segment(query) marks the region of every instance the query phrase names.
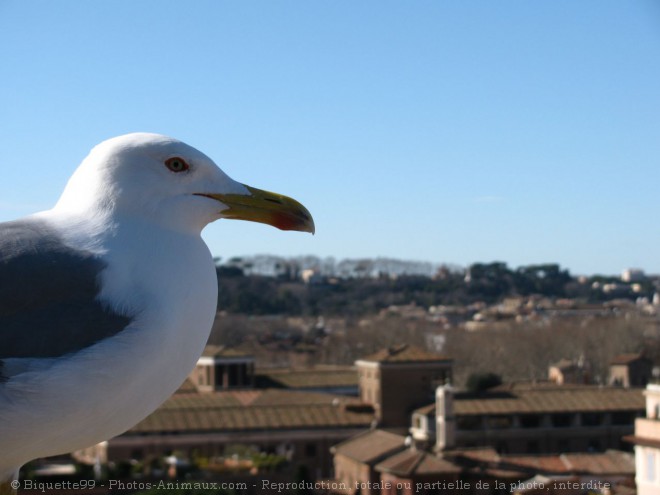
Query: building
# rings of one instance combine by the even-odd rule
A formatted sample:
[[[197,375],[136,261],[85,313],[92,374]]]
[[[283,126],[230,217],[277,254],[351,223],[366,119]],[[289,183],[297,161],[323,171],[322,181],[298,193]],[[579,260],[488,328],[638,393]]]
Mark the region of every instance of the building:
[[[349,488],[346,493],[374,495],[378,493],[385,495],[428,495],[438,493],[487,494],[510,493],[515,486],[526,486],[525,481],[534,478],[547,481],[541,493],[585,493],[562,490],[561,485],[550,485],[551,481],[596,482],[601,486],[616,487],[633,485],[635,467],[633,454],[611,450],[593,453],[503,455],[490,448],[456,448],[434,453],[407,441],[405,437],[380,430],[371,430],[352,438],[333,448],[335,458],[337,483]],[[551,486],[559,486],[555,492],[545,490]]]
[[[408,427],[412,410],[433,400],[435,390],[438,386],[451,381],[452,375],[452,362],[450,358],[427,352],[410,345],[397,345],[377,352],[356,362],[358,373],[359,393],[362,401],[373,406],[378,424],[387,427]]]
[[[621,280],[626,283],[631,283],[644,281],[646,278],[645,272],[641,269],[631,268],[623,270],[621,276]]]
[[[105,459],[112,461],[158,458],[175,454],[181,458],[209,462],[222,462],[229,452],[241,451],[281,456],[293,467],[304,466],[309,474],[316,478],[328,477],[334,468],[330,447],[370,427],[375,422],[374,407],[361,403],[357,397],[336,393],[342,391],[357,394],[357,379],[355,369],[351,367],[311,367],[304,370],[267,370],[256,373],[253,357],[235,350],[214,346],[207,346],[196,367],[178,391],[157,410],[127,432],[93,448],[75,454],[81,459]],[[257,382],[263,388],[255,388]]]
[[[215,346],[207,349],[189,378],[168,401],[132,429],[94,450],[79,453],[84,459],[116,461],[132,459],[154,459],[172,455],[205,463],[227,462],[235,451],[274,455],[287,461],[290,468],[304,467],[313,479],[329,478],[334,470],[338,478],[349,481],[349,495],[371,491],[370,485],[355,485],[355,481],[424,480],[441,475],[447,482],[457,479],[457,464],[463,476],[472,464],[480,469],[497,462],[501,455],[534,456],[538,454],[598,451],[620,447],[621,436],[632,435],[635,418],[644,414],[644,399],[639,390],[617,387],[541,384],[518,384],[499,387],[480,394],[457,393],[450,385],[452,360],[406,345],[387,348],[356,362],[357,373],[349,367],[313,367],[302,370],[255,370],[252,356]],[[529,478],[529,469],[521,474],[515,468],[505,472],[511,480]],[[410,439],[392,432],[410,428]],[[355,393],[357,384],[359,397],[338,394],[341,390]],[[391,431],[374,430],[378,425]]]
[[[602,451],[608,449],[621,449],[627,446],[622,441],[623,436],[632,434],[635,418],[644,415],[644,401],[639,389],[631,389],[591,386],[561,386],[546,384],[520,384],[503,386],[478,394],[454,393],[447,387],[438,390],[436,402],[413,411],[410,433],[417,444],[422,446],[433,445],[440,451],[453,448],[491,447],[501,454],[528,454]]]
[[[635,434],[626,439],[634,444],[636,464],[636,482],[638,495],[660,495],[660,384],[649,384],[644,393],[646,397],[646,414],[644,418],[638,418],[635,423]]]
[[[416,448],[408,448],[385,459],[376,465],[375,469],[380,475],[381,495],[412,495],[430,493],[460,493],[466,491],[461,486],[461,478],[465,476],[464,467],[453,459],[447,458]],[[440,490],[443,486],[452,488],[452,490]]]
[[[254,365],[255,361],[253,357],[237,350],[220,346],[208,345],[204,350],[189,378],[193,385],[201,392],[246,388],[252,388],[254,384]]]
[[[375,469],[375,465],[389,456],[402,451],[406,448],[406,441],[405,437],[382,430],[372,429],[366,431],[332,447],[331,452],[334,457],[334,468],[335,478],[341,482],[346,487],[345,494],[375,495],[381,492],[379,485],[380,475]]]
[[[356,368],[352,366],[324,365],[319,365],[311,367],[286,369],[256,369],[256,387],[261,388],[282,388],[292,390],[316,392],[353,396],[358,396],[358,381]]]
[[[615,357],[610,363],[610,367],[608,383],[612,386],[629,387],[638,387],[643,388],[650,381],[652,374],[653,362],[645,357],[641,354],[623,354]]]
[[[374,418],[372,410],[358,403],[355,399],[315,393],[267,389],[201,393],[197,392],[181,392],[174,395],[156,411],[127,432],[110,440],[107,447],[107,459],[114,460],[156,458],[176,453],[181,457],[191,459],[216,459],[225,457],[228,452],[238,450],[280,455],[294,466],[304,465],[310,474],[316,477],[328,477],[333,465],[329,452],[331,446],[369,428]]]
[[[559,385],[570,384],[586,384],[591,383],[591,374],[588,366],[582,356],[579,360],[573,360],[563,359],[549,367],[548,374],[548,380]]]

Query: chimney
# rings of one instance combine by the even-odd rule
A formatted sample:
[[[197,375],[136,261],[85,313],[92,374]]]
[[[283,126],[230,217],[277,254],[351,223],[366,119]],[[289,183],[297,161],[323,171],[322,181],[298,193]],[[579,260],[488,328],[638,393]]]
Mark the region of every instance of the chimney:
[[[435,450],[439,452],[449,450],[455,448],[455,435],[456,429],[453,404],[453,398],[454,394],[451,385],[447,384],[438,387],[436,390],[436,443]]]

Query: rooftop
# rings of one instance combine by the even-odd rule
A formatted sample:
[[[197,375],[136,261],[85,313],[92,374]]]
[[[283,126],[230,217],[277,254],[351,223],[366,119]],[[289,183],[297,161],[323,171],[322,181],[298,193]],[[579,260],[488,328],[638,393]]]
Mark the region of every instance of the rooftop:
[[[634,458],[634,454],[613,450],[609,450],[601,454],[581,453],[576,453],[564,454],[560,456],[571,472],[578,473],[601,474],[607,474],[618,473],[631,475],[635,473]]]
[[[448,357],[428,352],[419,348],[405,344],[401,344],[382,349],[371,355],[360,359],[360,361],[387,363],[429,362],[451,361]]]
[[[484,414],[493,415],[504,414],[594,412],[617,411],[643,411],[645,407],[645,399],[640,389],[628,389],[609,387],[587,386],[544,386],[536,388],[514,388],[507,390],[502,387],[495,390],[476,395],[464,394],[456,394],[454,401],[454,414],[459,415],[480,415]],[[415,411],[416,413],[428,415],[435,411],[435,404],[430,404]]]
[[[333,453],[343,455],[359,462],[366,463],[373,463],[387,456],[402,450],[405,446],[405,437],[383,430],[375,429],[363,433],[349,439],[331,448]]]
[[[316,367],[297,369],[259,369],[256,373],[258,381],[265,381],[273,386],[294,389],[344,388],[349,387],[357,387],[358,383],[358,376],[355,367],[349,366],[314,366]]]
[[[444,452],[439,456],[413,447],[393,454],[386,458],[376,465],[376,470],[389,473],[406,478],[423,475],[442,475],[473,471],[504,477],[518,477],[535,473],[541,473],[549,475],[589,475],[600,476],[611,475],[634,476],[635,470],[634,454],[615,450],[593,453],[577,453],[554,455],[498,455],[493,449],[457,449]]]
[[[556,368],[563,371],[569,370],[581,367],[575,361],[567,359],[562,359],[557,362],[551,365],[551,367]]]
[[[128,435],[171,432],[183,433],[245,431],[287,429],[356,427],[368,427],[374,419],[372,413],[367,410],[349,406],[360,403],[354,399],[326,394],[284,390],[265,389],[259,390],[225,391],[201,394],[195,393],[179,393],[174,395],[157,410],[126,433]]]
[[[459,465],[432,454],[425,451],[409,448],[388,458],[375,466],[376,471],[384,471],[402,477],[407,477],[420,476],[441,473],[459,473],[463,470]]]
[[[615,356],[610,362],[611,365],[626,365],[639,360],[647,360],[642,354],[637,353],[635,354],[630,353],[628,354],[623,354]]]
[[[224,346],[212,345],[207,345],[202,353],[202,357],[223,358],[241,358],[252,359],[252,355],[248,353],[241,351],[237,349]]]

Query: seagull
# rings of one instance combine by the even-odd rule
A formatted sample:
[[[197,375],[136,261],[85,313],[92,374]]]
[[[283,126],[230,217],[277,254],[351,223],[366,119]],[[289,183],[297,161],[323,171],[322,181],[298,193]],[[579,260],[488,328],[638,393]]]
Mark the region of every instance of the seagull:
[[[205,154],[178,140],[158,134],[134,133],[110,139],[94,147],[69,180],[59,200],[52,209],[0,224],[0,479],[6,486],[24,463],[34,459],[82,449],[123,433],[156,409],[181,385],[203,351],[216,313],[217,282],[213,259],[200,234],[206,225],[218,219],[237,219],[265,223],[280,229],[314,233],[314,222],[307,208],[291,198],[240,184],[229,177]]]

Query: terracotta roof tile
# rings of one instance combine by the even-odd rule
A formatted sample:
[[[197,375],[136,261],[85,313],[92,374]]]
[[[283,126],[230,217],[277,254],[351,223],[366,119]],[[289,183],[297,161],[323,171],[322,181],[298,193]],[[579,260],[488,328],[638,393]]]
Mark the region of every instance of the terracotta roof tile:
[[[378,461],[386,456],[397,452],[405,447],[405,437],[382,430],[370,430],[360,434],[333,447],[333,452],[353,459],[359,462],[368,463],[373,463]]]
[[[386,459],[375,467],[376,470],[388,472],[398,476],[407,477],[436,474],[460,473],[462,468],[454,463],[441,457],[419,450],[409,448]]]
[[[176,394],[196,393],[197,389],[193,383],[189,378],[186,378],[186,379],[175,393]]]
[[[635,464],[634,455],[626,452],[609,450],[604,453],[598,454],[576,453],[565,454],[561,456],[572,472],[596,474],[607,474],[616,473],[630,475],[635,474]]]
[[[424,415],[428,415],[435,414],[435,403],[433,403],[414,410],[413,412],[419,414]]]
[[[508,455],[501,461],[509,467],[515,470],[531,471],[541,473],[564,473],[569,472],[565,463],[559,456],[555,455]]]
[[[628,354],[623,354],[615,356],[610,362],[611,365],[626,365],[638,360],[646,360],[640,353],[634,354],[630,353]]]
[[[637,445],[652,447],[660,450],[660,440],[657,440],[649,438],[632,435],[628,435],[623,437],[623,441]]]
[[[461,448],[455,449],[449,452],[452,456],[457,456],[477,462],[486,463],[492,463],[500,461],[500,456],[494,448],[490,447],[473,447],[471,448]]]
[[[581,474],[598,475],[610,475],[614,474],[630,476],[634,475],[635,469],[634,454],[620,451],[609,450],[601,453],[574,453],[558,455],[507,455],[503,457],[499,467],[526,472],[549,474],[577,475]]]
[[[344,406],[349,403],[357,403],[356,399],[337,397],[326,394],[300,392],[281,390],[261,390],[257,391],[242,391],[188,394],[175,394],[161,407],[129,431],[128,435],[135,434],[171,432],[226,431],[240,431],[274,429],[356,427],[368,427],[374,418],[372,413],[354,411]]]
[[[424,362],[445,361],[450,360],[448,357],[431,353],[413,346],[406,344],[402,344],[383,349],[369,356],[359,359],[363,361],[386,363],[419,362]]]
[[[202,354],[203,357],[233,358],[245,358],[249,359],[252,358],[252,355],[236,349],[223,346],[213,345],[207,345],[204,350]]]
[[[578,364],[575,362],[571,360],[567,359],[562,359],[557,362],[551,365],[551,366],[560,370],[570,370],[576,368],[578,368]]]
[[[491,393],[476,397],[462,396],[455,397],[454,406],[455,414],[460,415],[530,413],[552,413],[590,411],[642,411],[645,407],[644,397],[639,390],[633,389],[589,387],[567,388],[521,390],[510,393]]]

